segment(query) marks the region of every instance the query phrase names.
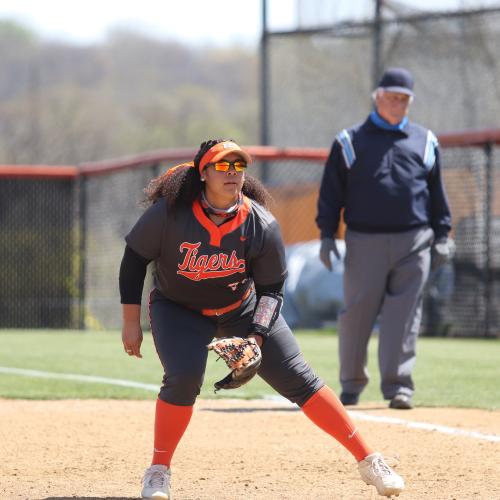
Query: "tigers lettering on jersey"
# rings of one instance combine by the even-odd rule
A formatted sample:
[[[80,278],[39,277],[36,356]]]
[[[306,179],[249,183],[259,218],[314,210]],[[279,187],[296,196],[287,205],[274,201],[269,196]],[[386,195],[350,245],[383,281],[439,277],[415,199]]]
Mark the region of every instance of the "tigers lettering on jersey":
[[[202,242],[193,243],[183,242],[179,248],[181,253],[186,252],[183,259],[182,263],[178,264],[178,269],[177,273],[193,281],[200,281],[206,279],[224,277],[239,273],[244,273],[246,268],[245,259],[239,259],[234,249],[230,255],[221,252],[210,255],[203,254],[198,256],[198,250]]]

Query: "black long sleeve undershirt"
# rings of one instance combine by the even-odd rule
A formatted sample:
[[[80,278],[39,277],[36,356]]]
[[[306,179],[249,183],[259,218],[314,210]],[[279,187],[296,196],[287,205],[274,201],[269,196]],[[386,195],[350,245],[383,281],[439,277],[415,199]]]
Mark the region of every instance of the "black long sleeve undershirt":
[[[257,296],[261,296],[264,293],[272,293],[283,296],[283,291],[284,281],[282,281],[277,283],[268,285],[255,285],[256,292]]]
[[[142,295],[147,266],[150,261],[137,253],[127,245],[124,252],[120,267],[119,280],[119,285],[121,300],[121,304],[141,304]]]

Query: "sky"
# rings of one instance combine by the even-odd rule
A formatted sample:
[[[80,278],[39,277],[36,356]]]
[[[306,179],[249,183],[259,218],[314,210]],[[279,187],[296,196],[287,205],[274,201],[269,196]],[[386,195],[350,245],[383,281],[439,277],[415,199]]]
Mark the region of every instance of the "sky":
[[[0,18],[22,22],[45,38],[84,44],[102,41],[110,29],[117,26],[133,28],[159,38],[174,39],[193,45],[227,45],[231,44],[254,45],[258,42],[261,30],[261,0],[85,0],[81,1],[63,0],[0,0]],[[274,29],[291,29],[297,26],[297,8],[312,9],[312,15],[332,16],[337,20],[366,18],[373,10],[373,0],[277,0],[268,0],[268,23]],[[500,0],[398,0],[398,3],[414,8],[443,10],[458,7],[479,7],[495,5],[500,6]]]

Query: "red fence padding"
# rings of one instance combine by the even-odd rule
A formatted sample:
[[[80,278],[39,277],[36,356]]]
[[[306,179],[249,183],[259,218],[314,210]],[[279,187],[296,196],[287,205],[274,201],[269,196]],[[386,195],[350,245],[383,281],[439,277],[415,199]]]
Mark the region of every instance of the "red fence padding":
[[[29,165],[0,165],[0,178],[24,178],[41,179],[45,178],[50,179],[71,179],[77,177],[79,174],[79,167],[75,166],[65,166]]]
[[[191,160],[195,155],[198,149],[187,148],[169,149],[156,151],[149,153],[127,157],[115,160],[108,160],[96,162],[81,163],[80,168],[83,175],[93,176],[104,174],[115,171],[147,165],[152,165],[162,163],[173,163],[185,160]],[[245,146],[245,148],[255,160],[295,160],[299,161],[303,160],[324,161],[328,154],[328,150],[323,148],[280,148],[272,146]]]
[[[147,165],[153,165],[168,162],[175,162],[192,159],[196,153],[197,149],[189,148],[179,148],[175,149],[168,149],[155,151],[138,155],[129,156],[124,158],[82,163],[79,168],[83,175],[92,176],[104,174],[111,172]]]
[[[500,144],[500,129],[484,129],[480,130],[473,130],[458,132],[442,133],[437,136],[441,146],[446,147],[466,147],[483,146],[487,144],[496,145]]]
[[[90,176],[104,175],[108,173],[142,166],[169,163],[173,165],[177,162],[192,159],[196,153],[197,148],[178,148],[161,150],[117,159],[83,163],[78,166],[13,165],[0,165],[0,178],[53,178],[68,179],[73,178],[79,175]],[[245,148],[255,160],[273,160],[312,161],[325,162],[330,149],[325,148],[281,148],[273,146],[246,146]],[[500,145],[500,129],[485,129],[481,130],[452,132],[439,134],[438,139],[442,147],[480,147],[488,144],[495,145]]]
[[[280,148],[272,146],[249,146],[245,148],[255,160],[295,160],[299,161],[302,160],[325,161],[329,153],[329,150],[325,148]]]

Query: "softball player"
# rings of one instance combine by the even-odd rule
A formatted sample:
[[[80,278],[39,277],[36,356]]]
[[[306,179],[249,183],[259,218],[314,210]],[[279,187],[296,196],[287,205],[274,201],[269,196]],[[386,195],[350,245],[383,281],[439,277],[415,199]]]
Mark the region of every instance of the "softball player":
[[[252,337],[262,349],[262,363],[257,373],[280,394],[299,406],[307,417],[342,444],[356,458],[362,479],[375,487],[381,495],[399,494],[405,483],[365,442],[337,398],[306,362],[291,331],[280,313],[283,284],[287,274],[284,247],[278,224],[267,208],[269,196],[261,183],[244,173],[251,160],[248,153],[232,141],[210,140],[202,144],[193,162],[173,169],[151,182],[146,191],[151,204],[126,237],[126,246],[120,269],[120,290],[123,307],[122,341],[126,354],[141,357],[140,349],[143,337],[140,325],[140,304],[147,264],[153,260],[155,284],[150,296],[149,309],[153,340],[164,370],[163,381],[156,404],[152,465],[144,473],[142,498],[170,498],[170,464],[174,452],[189,423],[203,381],[207,358],[207,346],[214,337]]]

